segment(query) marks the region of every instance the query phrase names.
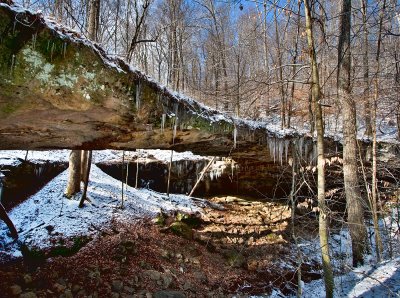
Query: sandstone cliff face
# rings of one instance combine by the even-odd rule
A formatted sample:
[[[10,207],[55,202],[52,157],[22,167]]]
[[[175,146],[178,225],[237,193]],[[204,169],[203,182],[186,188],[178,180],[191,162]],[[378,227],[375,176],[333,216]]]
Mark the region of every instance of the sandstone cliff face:
[[[102,49],[77,33],[18,6],[10,6],[0,1],[0,149],[21,149],[26,150],[62,148],[69,149],[116,149],[133,150],[139,148],[173,149],[177,151],[189,150],[202,155],[230,156],[239,164],[241,171],[237,179],[249,184],[248,188],[265,193],[265,189],[274,190],[278,177],[282,177],[283,166],[290,159],[291,145],[296,144],[308,159],[312,157],[312,138],[302,136],[293,130],[282,131],[273,129],[266,124],[231,118],[161,86],[141,72],[130,67],[121,60],[109,58]],[[290,176],[290,167],[285,172]]]
[[[1,138],[0,149],[84,148],[91,149],[114,148],[118,149],[157,148],[183,150],[191,150],[205,154],[227,154],[238,147],[242,151],[248,147],[266,144],[268,136],[275,137],[276,133],[260,125],[237,119],[233,119],[162,87],[139,71],[132,69],[121,60],[108,58],[102,49],[74,32],[33,13],[16,6],[10,6],[0,0],[0,132]],[[295,136],[295,132],[291,130],[289,138]]]
[[[175,122],[177,126],[177,133],[175,143],[197,142],[216,138],[211,136],[214,132],[232,136],[233,124],[227,121],[216,121],[212,117],[216,112],[205,109],[196,103],[178,98],[139,72],[131,69],[121,61],[107,58],[102,49],[70,31],[29,12],[3,4],[0,8],[0,103],[0,132],[2,136],[1,149],[66,148],[90,148],[94,149],[107,148],[169,148],[172,142]],[[203,116],[194,118],[195,113]],[[188,141],[188,130],[191,137]]]

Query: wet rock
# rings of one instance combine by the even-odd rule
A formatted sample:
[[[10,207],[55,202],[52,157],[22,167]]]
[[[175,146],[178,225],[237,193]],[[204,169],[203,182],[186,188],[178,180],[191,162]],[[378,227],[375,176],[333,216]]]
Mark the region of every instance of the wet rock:
[[[111,286],[111,287],[114,292],[118,292],[118,293],[122,291],[123,287],[123,282],[119,280],[113,280]]]
[[[22,290],[20,286],[18,285],[14,285],[10,287],[10,293],[14,296],[16,296],[22,293]]]
[[[112,292],[111,295],[112,298],[119,298],[120,296],[120,294],[115,292]]]
[[[166,273],[162,274],[163,287],[165,288],[169,288],[173,281],[173,277],[172,273],[168,272],[164,272]]]
[[[184,298],[186,297],[184,293],[177,291],[158,291],[153,294],[154,298]]]
[[[161,279],[161,272],[159,272],[155,270],[147,270],[143,272],[143,275],[149,278],[154,281],[157,281]]]

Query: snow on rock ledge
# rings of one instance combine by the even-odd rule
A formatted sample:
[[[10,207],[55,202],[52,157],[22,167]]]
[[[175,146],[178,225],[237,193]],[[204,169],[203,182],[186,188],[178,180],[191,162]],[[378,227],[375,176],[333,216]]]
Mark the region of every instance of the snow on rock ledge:
[[[100,46],[93,43],[71,30],[44,18],[19,6],[11,6],[0,2],[0,29],[3,34],[0,46],[0,134],[2,139],[0,149],[54,149],[59,148],[70,149],[74,148],[89,149],[173,149],[179,151],[191,151],[205,155],[222,155],[249,150],[257,152],[257,146],[265,146],[270,138],[285,139],[302,137],[294,130],[281,130],[263,123],[232,118],[161,86],[151,78],[120,60],[108,57]]]

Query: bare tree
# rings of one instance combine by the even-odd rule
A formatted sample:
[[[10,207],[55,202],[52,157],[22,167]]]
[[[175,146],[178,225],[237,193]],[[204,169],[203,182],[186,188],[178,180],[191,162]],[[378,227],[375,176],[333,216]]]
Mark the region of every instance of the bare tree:
[[[69,177],[66,188],[65,195],[70,198],[72,196],[80,191],[81,173],[81,150],[73,150],[70,152],[69,161]]]
[[[314,106],[315,120],[317,135],[317,163],[318,179],[317,183],[318,191],[319,221],[319,233],[325,285],[326,297],[333,297],[333,290],[334,284],[330,258],[328,238],[329,238],[327,208],[325,202],[325,164],[324,141],[324,132],[322,112],[320,101],[321,99],[321,93],[319,79],[319,75],[314,43],[311,7],[310,0],[304,0],[306,20],[306,32],[309,50],[312,78],[312,98]]]
[[[372,155],[372,188],[371,209],[373,217],[376,252],[378,261],[381,261],[381,257],[383,249],[382,244],[379,228],[378,218],[377,211],[378,192],[377,183],[377,149],[376,120],[377,106],[379,95],[379,83],[380,61],[381,50],[382,40],[382,36],[383,18],[386,7],[386,0],[383,0],[381,12],[380,11],[379,24],[377,46],[377,50],[375,58],[376,66],[376,70],[374,82],[375,91],[374,98],[372,106],[372,134],[373,138]]]
[[[361,193],[359,185],[357,159],[356,119],[356,106],[351,93],[351,57],[350,48],[351,12],[351,0],[342,0],[341,6],[340,23],[340,30],[338,50],[338,93],[342,104],[344,145],[343,152],[343,166],[345,193],[347,205],[348,221],[352,242],[353,262],[353,266],[357,266],[363,264],[363,256],[366,250],[366,229],[364,221],[364,213]]]
[[[99,22],[100,20],[100,5],[101,1],[99,0],[90,0],[89,3],[88,24],[87,29],[88,33],[88,37],[93,41],[98,41]]]

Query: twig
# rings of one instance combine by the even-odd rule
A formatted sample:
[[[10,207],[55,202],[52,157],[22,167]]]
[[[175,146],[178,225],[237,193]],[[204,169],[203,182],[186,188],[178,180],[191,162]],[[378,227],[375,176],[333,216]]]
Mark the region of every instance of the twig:
[[[206,172],[210,167],[214,161],[215,159],[215,158],[214,156],[203,170],[201,173],[199,178],[194,186],[191,191],[189,195],[189,197],[191,197],[198,185],[203,178],[203,177]]]

